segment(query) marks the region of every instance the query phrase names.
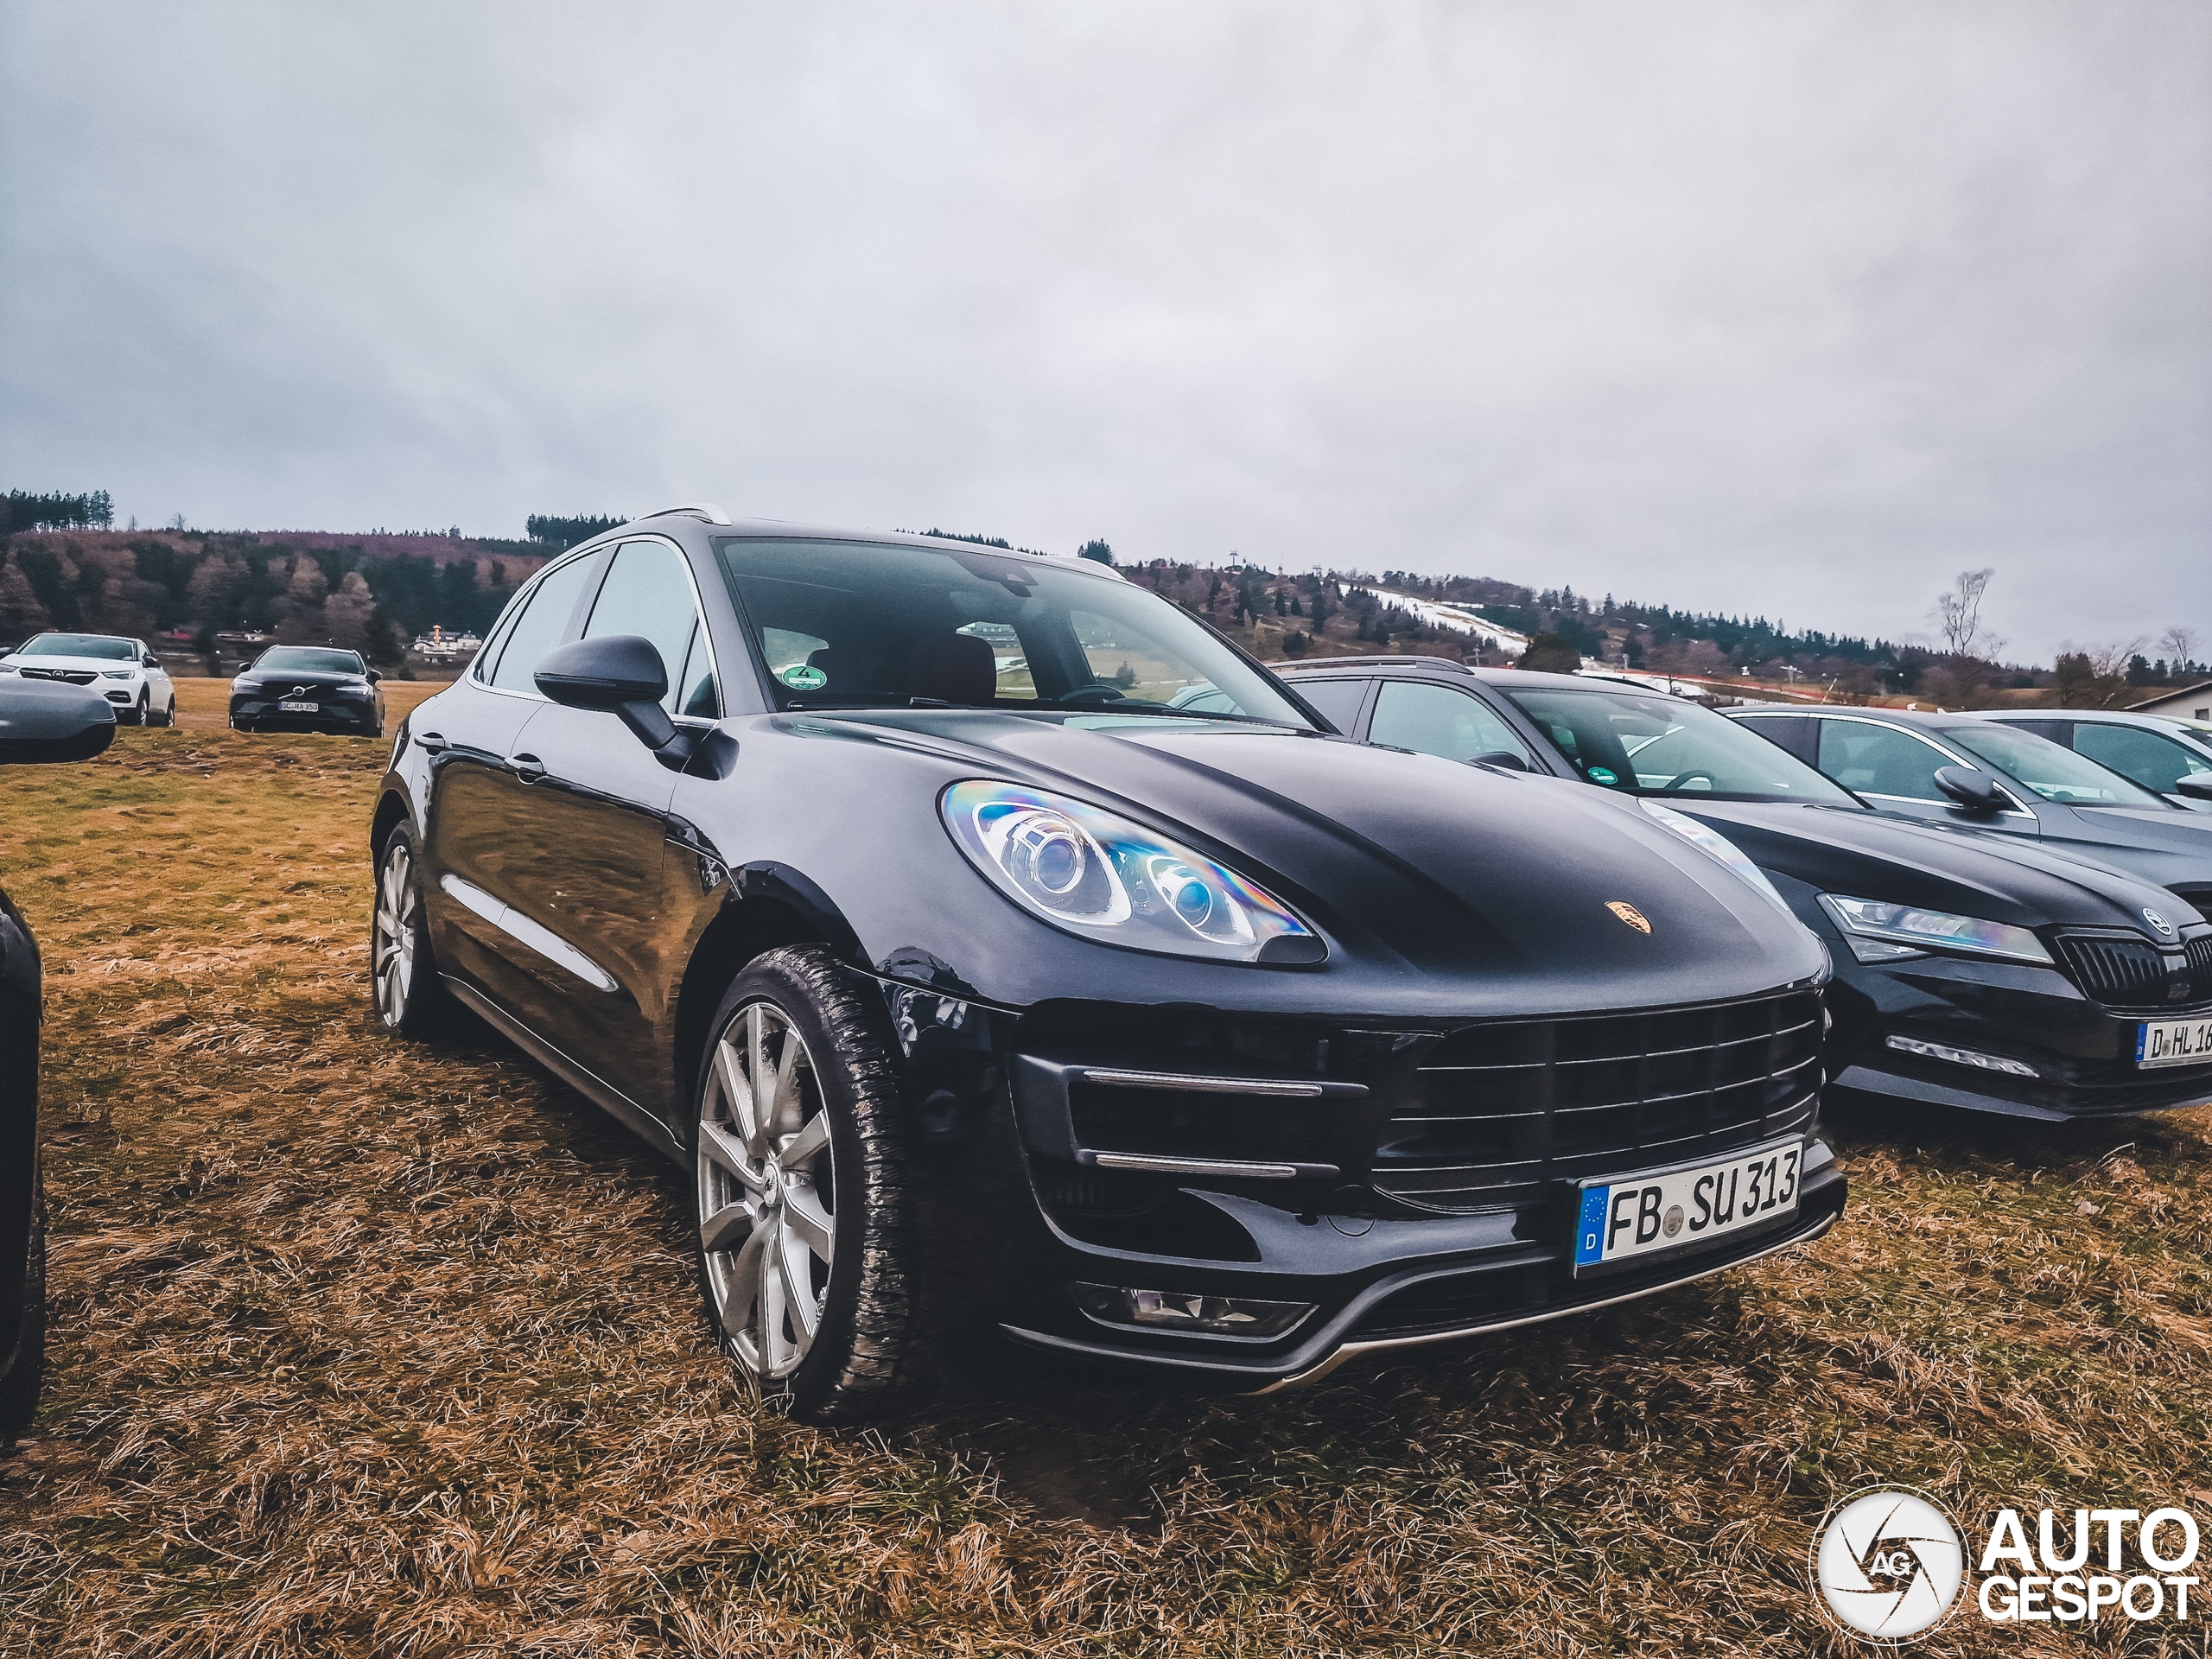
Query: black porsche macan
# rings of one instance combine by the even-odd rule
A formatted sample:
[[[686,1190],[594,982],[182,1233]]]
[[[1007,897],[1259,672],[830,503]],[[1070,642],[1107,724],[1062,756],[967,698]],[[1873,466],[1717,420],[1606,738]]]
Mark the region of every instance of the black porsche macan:
[[[1349,734],[1452,760],[1541,771],[1635,798],[1680,834],[1724,839],[1828,945],[1837,971],[1828,1000],[1835,1024],[1827,1055],[1831,1091],[2046,1120],[2185,1107],[2212,1101],[2212,932],[2171,893],[2134,876],[2003,836],[1963,834],[1877,810],[1789,753],[1696,702],[1604,678],[1467,668],[1456,662],[1401,656],[1319,661],[1284,671],[1284,678]]]
[[[0,1450],[10,1444],[35,1413],[43,1382],[46,1333],[45,1206],[39,1127],[39,1067],[42,980],[36,943],[24,918],[0,888]],[[117,710],[99,691],[67,683],[0,680],[0,765],[66,762],[89,759],[107,748],[116,734]]]
[[[416,1034],[461,1003],[690,1170],[699,1275],[714,1325],[741,1370],[809,1421],[853,1421],[882,1410],[938,1364],[1002,1344],[1244,1391],[1292,1385],[1356,1353],[1547,1319],[1698,1277],[1823,1232],[1843,1208],[1846,1181],[1815,1130],[1827,956],[1813,935],[1721,860],[1599,791],[1359,746],[1200,622],[1102,566],[931,539],[745,524],[695,507],[630,524],[547,567],[514,599],[468,677],[415,709],[400,729],[373,823],[375,999],[390,1028]]]

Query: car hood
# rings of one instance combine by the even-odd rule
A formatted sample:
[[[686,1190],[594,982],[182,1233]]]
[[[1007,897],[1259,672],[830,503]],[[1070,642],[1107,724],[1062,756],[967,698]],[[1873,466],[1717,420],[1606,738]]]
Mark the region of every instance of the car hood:
[[[2194,855],[2207,861],[2204,874],[2212,875],[2212,821],[2184,810],[2124,806],[2069,807],[2074,837],[2100,841],[2114,846]],[[2049,804],[2038,804],[2039,813]]]
[[[1821,942],[1723,867],[1627,803],[1577,784],[1274,729],[1141,716],[1033,717],[935,710],[810,717],[785,726],[928,746],[950,765],[945,777],[997,777],[1065,792],[1117,811],[1243,868],[1321,926],[1337,951],[1431,975],[1510,974],[1535,1007],[1652,1006],[1751,995],[1823,976],[1828,964]],[[1644,932],[1607,906],[1626,906],[1649,925]]]
[[[232,682],[233,688],[250,690],[255,687],[283,690],[295,686],[313,690],[344,688],[359,690],[367,688],[370,683],[362,675],[327,672],[256,671],[237,676]]]
[[[57,670],[73,671],[122,672],[140,668],[141,664],[115,658],[42,656],[26,658],[10,657],[0,659],[8,667],[16,669]]]
[[[1701,802],[1674,797],[1666,804],[1720,830],[1764,870],[1804,882],[1819,891],[1943,911],[2031,928],[2050,925],[2128,927],[2154,943],[2164,943],[2143,923],[2142,910],[2154,909],[2178,924],[2174,895],[2136,877],[2039,849],[2017,837],[1979,836],[1862,810],[1804,804]]]

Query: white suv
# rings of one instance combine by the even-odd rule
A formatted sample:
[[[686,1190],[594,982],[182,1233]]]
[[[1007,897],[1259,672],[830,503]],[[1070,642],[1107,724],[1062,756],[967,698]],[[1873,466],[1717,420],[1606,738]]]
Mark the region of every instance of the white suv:
[[[0,660],[0,674],[85,685],[98,690],[113,706],[119,723],[172,727],[175,720],[175,691],[173,681],[144,642],[124,637],[50,632],[35,636]]]

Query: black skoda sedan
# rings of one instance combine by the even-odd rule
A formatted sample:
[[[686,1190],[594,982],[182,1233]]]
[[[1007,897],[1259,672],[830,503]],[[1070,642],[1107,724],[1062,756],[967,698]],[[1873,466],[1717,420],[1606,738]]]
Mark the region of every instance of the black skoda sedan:
[[[1836,965],[1829,1096],[1879,1096],[2043,1119],[2184,1107],[2212,1101],[2212,932],[2170,893],[2128,875],[1997,836],[1962,836],[1876,810],[1805,764],[1696,702],[1600,678],[1480,670],[1435,659],[1388,657],[1318,662],[1284,671],[1284,678],[1344,730],[1386,744],[1494,768],[1534,768],[1636,797],[1659,821],[1725,856],[1746,857],[1782,901],[1826,940]]]
[[[0,1447],[7,1445],[31,1421],[43,1379],[46,1320],[44,1230],[45,1207],[41,1171],[38,1101],[41,977],[37,946],[28,925],[3,890],[0,888]],[[0,765],[63,762],[88,759],[109,747],[116,730],[117,711],[99,692],[70,683],[0,681]]]
[[[385,704],[378,676],[355,651],[332,647],[279,645],[270,647],[232,682],[229,710],[230,726],[240,731],[308,731],[378,737],[384,734]]]
[[[469,674],[406,718],[373,821],[375,1005],[396,1033],[428,1030],[453,998],[690,1170],[699,1274],[714,1325],[741,1371],[810,1421],[853,1421],[878,1411],[942,1361],[998,1344],[1249,1392],[1307,1380],[1352,1353],[1546,1319],[1696,1278],[1822,1232],[1843,1207],[1845,1179],[1815,1130],[1827,955],[1811,933],[1711,853],[1597,791],[1359,747],[1198,620],[1101,565],[919,537],[743,524],[702,507],[629,524],[547,567],[515,598]]]

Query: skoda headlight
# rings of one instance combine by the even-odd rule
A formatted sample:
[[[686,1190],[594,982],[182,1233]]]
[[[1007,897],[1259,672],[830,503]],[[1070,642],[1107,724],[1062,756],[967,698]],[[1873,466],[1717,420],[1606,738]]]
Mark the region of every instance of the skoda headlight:
[[[1784,914],[1798,919],[1768,878],[1727,838],[1696,819],[1643,798],[1639,804],[1657,822],[1694,845],[1742,879]]]
[[[2050,964],[2053,959],[2034,932],[2024,928],[1964,916],[1840,895],[1821,894],[1818,901],[1844,934],[1855,956],[1862,962],[1891,960],[1938,949],[2009,960]]]
[[[1319,963],[1328,954],[1325,942],[1293,912],[1254,884],[1214,861],[1112,813],[1068,798],[1001,782],[973,780],[953,785],[940,799],[942,814],[957,843],[992,883],[1029,912],[1070,933],[1132,948],[1241,962],[1284,964]]]

